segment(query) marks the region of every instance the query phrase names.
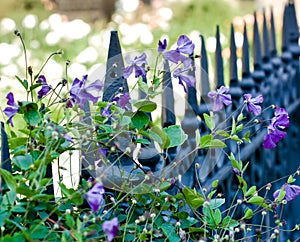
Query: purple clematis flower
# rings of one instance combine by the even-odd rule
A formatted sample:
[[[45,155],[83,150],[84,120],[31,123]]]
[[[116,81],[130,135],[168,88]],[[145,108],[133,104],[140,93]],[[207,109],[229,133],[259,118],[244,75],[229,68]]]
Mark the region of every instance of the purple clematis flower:
[[[119,229],[119,222],[117,218],[116,217],[109,221],[105,221],[102,225],[102,228],[105,233],[106,233],[108,242],[110,242],[117,236]]]
[[[176,69],[175,69],[173,73],[173,77],[178,78],[179,82],[183,87],[185,92],[187,92],[186,88],[184,84],[185,82],[188,87],[195,87],[196,82],[195,77],[187,74],[183,74],[185,73],[190,70],[188,69],[190,68],[186,69],[178,68]]]
[[[110,117],[111,115],[110,108],[112,105],[112,103],[108,103],[106,107],[104,108],[102,113],[102,117]]]
[[[184,54],[191,55],[194,51],[195,46],[189,38],[185,35],[181,35],[178,39],[177,42],[177,46],[176,50],[171,50],[164,53],[164,57],[165,59],[177,64],[180,62],[183,62],[184,64],[184,59],[185,61],[187,57],[181,54]]]
[[[266,136],[265,134],[264,140],[263,147],[267,149],[271,149],[276,147],[277,143],[281,140],[286,137],[286,132],[280,130],[277,128],[284,129],[288,127],[289,127],[290,122],[289,121],[289,117],[287,111],[283,108],[281,108],[277,107],[275,111],[275,115],[272,119],[270,124],[269,124],[267,128],[268,132]]]
[[[255,115],[259,115],[261,112],[262,108],[258,105],[256,104],[259,104],[263,102],[263,97],[264,96],[260,95],[254,98],[253,99],[251,94],[245,94],[244,96],[247,107],[249,113],[253,113]]]
[[[8,121],[11,125],[12,127],[14,126],[12,120],[12,119],[19,110],[19,105],[15,102],[13,93],[11,92],[7,94],[6,98],[8,99],[7,104],[7,105],[11,106],[10,107],[6,107],[3,111],[4,112],[7,117],[8,115]]]
[[[135,57],[134,60],[130,60],[129,58],[126,58],[127,61],[130,65],[124,68],[123,71],[123,76],[124,78],[128,78],[133,72],[133,71],[135,72],[135,76],[136,78],[140,76],[146,76],[146,72],[145,67],[147,64],[146,58],[147,58],[146,54],[144,52],[142,55],[138,56]]]
[[[284,197],[285,200],[287,200],[287,202],[294,200],[296,197],[300,195],[300,187],[296,185],[285,184],[284,187],[284,189],[286,193]],[[280,193],[281,189],[279,189],[275,191],[273,195],[274,199],[277,199]]]
[[[46,79],[44,75],[40,75],[38,78],[37,83],[38,83],[42,84],[42,88],[38,91],[38,99],[40,99],[45,96],[47,95],[47,94],[51,89],[51,87],[47,84]]]
[[[86,193],[86,198],[92,210],[92,212],[97,212],[101,206],[103,202],[104,187],[102,183],[98,182]]]
[[[158,52],[161,53],[165,51],[167,46],[167,40],[165,39],[161,42],[159,39],[158,46]]]
[[[231,95],[229,94],[223,94],[229,92],[229,88],[222,86],[216,91],[212,91],[208,93],[208,97],[209,97],[212,103],[212,110],[216,112],[221,110],[224,106],[224,105],[228,106],[231,105],[232,101],[231,100]]]
[[[113,102],[113,101],[117,102],[118,105],[123,108],[126,108],[126,105],[129,103],[130,99],[129,93],[120,94],[120,93],[116,95],[111,101]]]
[[[92,83],[88,85],[86,85],[88,75],[84,75],[82,81],[77,78],[75,78],[75,79],[70,90],[70,94],[71,98],[67,100],[67,107],[73,107],[77,103],[82,110],[86,101],[91,101],[94,103],[98,102],[99,97],[98,93],[100,92],[103,87],[103,83],[99,80],[97,80]]]

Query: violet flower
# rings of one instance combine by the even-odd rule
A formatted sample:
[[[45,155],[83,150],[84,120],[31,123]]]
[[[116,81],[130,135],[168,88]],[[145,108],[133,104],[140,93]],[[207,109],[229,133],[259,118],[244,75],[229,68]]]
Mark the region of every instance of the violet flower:
[[[184,61],[187,57],[181,54],[184,54],[191,55],[194,51],[195,46],[189,38],[185,35],[181,35],[178,39],[177,42],[177,46],[176,50],[171,50],[164,53],[164,57],[165,59],[177,64],[180,62],[184,62]],[[186,68],[186,65],[185,66]]]
[[[130,65],[124,68],[123,71],[123,76],[124,78],[128,78],[133,72],[133,71],[135,72],[135,76],[136,78],[140,76],[146,76],[146,72],[145,67],[147,64],[146,58],[147,58],[146,54],[145,53],[141,54],[143,55],[137,56],[132,60],[131,60],[128,58],[126,59],[127,61]]]
[[[208,97],[209,97],[212,103],[212,110],[216,112],[221,110],[224,106],[224,105],[228,106],[231,105],[232,101],[231,100],[231,95],[229,94],[223,94],[226,93],[229,91],[229,88],[222,86],[216,91],[211,91],[208,93]]]
[[[104,187],[102,183],[98,182],[86,193],[86,198],[88,203],[92,210],[92,212],[97,212],[101,206],[103,202]]]
[[[298,196],[300,195],[300,187],[296,185],[285,184],[284,187],[284,189],[286,193],[284,197],[284,199],[288,202],[293,200]],[[281,189],[279,189],[275,191],[273,195],[274,199],[277,199],[280,193]]]
[[[179,68],[175,69],[173,73],[173,77],[178,78],[179,82],[179,84],[183,86],[185,92],[187,92],[184,82],[189,87],[195,87],[196,82],[195,77],[187,74],[183,74],[186,73],[189,69],[190,68],[186,69]]]
[[[103,231],[106,233],[108,242],[110,242],[117,236],[119,229],[119,222],[117,218],[116,217],[112,219],[113,220],[103,222],[102,227]]]
[[[115,102],[113,101],[117,102],[118,105],[123,108],[126,108],[126,106],[129,102],[130,101],[130,97],[129,93],[123,93],[125,94],[120,93],[118,94],[110,101]]]
[[[10,107],[6,107],[3,111],[6,116],[8,116],[8,121],[11,125],[13,127],[14,125],[12,121],[12,119],[19,110],[19,105],[15,102],[13,93],[11,92],[9,92],[6,97],[8,99],[7,104]]]
[[[42,84],[42,88],[38,91],[38,99],[40,99],[45,96],[47,95],[47,94],[51,89],[51,88],[47,83],[46,79],[44,75],[41,75],[37,78],[39,79],[35,82]]]
[[[75,78],[75,79],[70,90],[70,94],[71,98],[67,100],[67,107],[73,107],[77,103],[82,110],[86,101],[91,101],[94,103],[98,102],[99,97],[98,93],[102,90],[103,86],[103,83],[99,80],[97,80],[92,83],[88,85],[86,84],[87,80],[87,75],[84,75],[82,81],[77,78]]]
[[[158,46],[158,52],[161,53],[165,51],[167,46],[167,40],[165,39],[161,42],[159,39]]]
[[[259,104],[263,102],[263,97],[264,96],[260,95],[254,98],[253,99],[251,94],[244,94],[245,102],[247,106],[248,111],[249,113],[253,113],[255,115],[259,115],[261,112],[262,108],[258,105],[256,104]]]
[[[110,117],[111,115],[110,108],[112,105],[112,103],[108,103],[106,107],[104,108],[102,113],[102,117]]]
[[[267,128],[268,132],[265,136],[264,139],[263,147],[267,149],[271,149],[276,147],[278,142],[284,138],[285,138],[286,134],[286,132],[278,129],[284,129],[288,127],[289,127],[290,122],[289,121],[289,117],[287,111],[283,108],[281,108],[277,107],[275,111],[275,115],[272,119],[270,124],[269,124]]]

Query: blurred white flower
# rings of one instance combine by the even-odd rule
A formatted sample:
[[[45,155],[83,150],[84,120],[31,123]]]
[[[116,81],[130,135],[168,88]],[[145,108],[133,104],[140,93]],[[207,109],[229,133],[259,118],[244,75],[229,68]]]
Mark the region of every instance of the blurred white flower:
[[[207,51],[212,53],[215,52],[216,48],[216,38],[214,37],[208,37],[206,40],[206,49]]]
[[[46,36],[46,39],[45,39],[48,45],[53,45],[58,44],[61,39],[61,38],[60,34],[56,31],[51,31],[53,32],[49,32]]]
[[[76,61],[80,63],[87,63],[94,62],[96,61],[98,57],[97,50],[93,47],[88,47],[81,52],[79,54],[76,58]]]
[[[42,74],[44,74],[48,80],[51,80],[51,85],[54,86],[57,84],[52,82],[55,80],[60,81],[62,77],[64,69],[62,64],[57,63],[55,60],[51,59],[50,59],[44,68]]]
[[[4,43],[0,43],[0,54],[1,52],[0,59],[0,64],[5,65],[11,64],[12,58],[17,57],[20,53],[21,51],[19,46],[17,45],[10,44]]]
[[[147,45],[153,44],[152,43],[154,39],[153,35],[149,29],[143,29],[143,30],[140,34],[140,40],[142,44]]]
[[[38,18],[37,16],[33,14],[28,14],[30,15],[25,16],[22,22],[23,27],[30,29],[34,28],[37,24],[38,22]]]
[[[160,17],[166,21],[168,21],[172,19],[173,15],[173,11],[169,8],[167,8],[163,7],[163,8],[158,9],[158,14]]]
[[[60,27],[62,23],[62,19],[61,15],[57,14],[53,14],[49,16],[48,19],[49,24],[51,28],[52,29],[54,30]]]
[[[76,78],[76,77],[81,79],[82,76],[86,74],[87,70],[86,66],[83,65],[78,63],[73,63],[73,65],[72,63],[68,69],[68,74],[72,79]]]
[[[235,40],[235,43],[237,48],[241,48],[243,45],[243,34],[239,32],[235,32],[234,36]]]
[[[194,30],[187,36],[189,36],[191,40],[195,45],[194,53],[197,54],[199,54],[201,49],[200,46],[201,48],[200,36],[200,32],[196,30]]]
[[[30,47],[34,49],[36,49],[40,47],[40,42],[37,40],[32,40],[30,43]]]
[[[11,64],[6,66],[2,68],[1,67],[1,72],[5,75],[11,77],[15,77],[13,76],[18,75],[18,70],[19,72],[17,65],[13,64]]]
[[[139,0],[120,0],[121,8],[126,12],[133,12],[138,8],[139,4]]]
[[[91,30],[91,29],[90,25],[85,22],[84,21],[79,19],[76,19],[69,22],[65,22],[63,26],[64,32],[64,38],[71,41],[76,39],[80,39],[88,35]]]
[[[10,18],[3,18],[1,21],[1,26],[0,28],[2,33],[4,34],[14,31],[16,28],[16,24],[14,20]]]
[[[39,28],[42,30],[48,30],[50,28],[50,24],[49,24],[48,20],[44,20],[40,23]]]

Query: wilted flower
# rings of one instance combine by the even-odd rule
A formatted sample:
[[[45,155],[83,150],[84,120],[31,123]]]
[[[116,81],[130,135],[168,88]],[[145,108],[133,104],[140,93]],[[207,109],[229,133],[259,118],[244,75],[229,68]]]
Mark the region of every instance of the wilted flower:
[[[103,202],[104,187],[102,183],[98,182],[86,193],[86,198],[92,210],[92,212],[97,212],[101,206]]]
[[[185,92],[186,92],[186,89],[184,83],[186,83],[188,87],[195,87],[196,82],[195,77],[187,74],[187,72],[190,70],[188,69],[176,68],[173,73],[173,77],[178,78],[179,82],[183,87]]]
[[[288,201],[288,202],[293,200],[298,196],[300,195],[300,187],[296,185],[285,184],[284,187],[284,191],[286,192],[284,198],[284,199]],[[273,195],[274,199],[277,199],[280,193],[281,189],[279,189],[275,191]]]
[[[245,102],[247,106],[248,111],[249,113],[253,113],[254,115],[258,115],[260,114],[262,109],[261,108],[258,104],[262,103],[263,101],[263,97],[264,96],[260,95],[254,98],[253,99],[251,94],[244,94]]]
[[[224,105],[228,106],[231,105],[232,101],[231,100],[231,95],[229,94],[223,94],[229,92],[229,88],[222,86],[216,91],[212,91],[208,93],[208,97],[209,97],[212,103],[212,110],[216,112],[216,111],[220,111],[224,106]]]
[[[84,75],[82,81],[77,78],[75,78],[75,79],[70,90],[70,94],[71,98],[67,100],[67,107],[73,107],[77,103],[82,110],[86,101],[91,101],[94,103],[98,102],[99,97],[98,93],[100,92],[103,87],[103,83],[99,80],[97,80],[92,83],[88,85],[86,85],[88,75]]]
[[[11,92],[7,94],[6,98],[8,99],[7,104],[7,105],[11,106],[10,107],[6,107],[3,111],[8,118],[9,118],[8,121],[11,125],[12,126],[14,126],[12,120],[12,119],[19,110],[19,105],[14,101],[14,97],[12,92]]]
[[[177,44],[177,46],[176,50],[171,50],[164,53],[164,57],[165,59],[175,63],[178,64],[180,61],[183,62],[185,61],[187,57],[181,54],[184,54],[191,55],[194,51],[195,46],[189,38],[185,35],[181,35],[178,39]],[[185,66],[186,68],[186,65]]]
[[[123,71],[123,76],[124,78],[128,78],[133,72],[133,71],[135,72],[135,76],[136,78],[140,76],[146,76],[145,65],[146,67],[147,63],[146,59],[147,57],[145,53],[141,54],[143,55],[137,56],[133,59],[135,60],[131,60],[128,58],[126,58],[127,61],[130,65],[124,68]]]
[[[277,143],[281,140],[286,137],[286,132],[280,130],[277,128],[283,129],[289,127],[289,117],[287,111],[283,108],[279,108],[278,106],[275,111],[275,117],[272,118],[271,122],[268,126],[267,128],[268,132],[266,136],[265,134],[264,140],[263,147],[269,149],[276,147]]]
[[[117,218],[116,217],[109,221],[105,221],[102,225],[102,228],[104,232],[105,232],[107,236],[107,240],[110,242],[117,236],[119,229],[119,222]]]

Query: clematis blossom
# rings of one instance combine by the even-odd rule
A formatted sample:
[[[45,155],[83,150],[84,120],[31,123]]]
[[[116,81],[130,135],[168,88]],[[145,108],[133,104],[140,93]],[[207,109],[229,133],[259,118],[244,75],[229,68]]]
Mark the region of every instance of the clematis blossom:
[[[120,93],[118,94],[110,101],[115,102],[121,107],[124,108],[126,108],[126,106],[129,102],[130,101],[130,97],[129,93]]]
[[[51,88],[47,83],[46,79],[44,75],[40,75],[37,81],[37,83],[41,83],[42,85],[41,89],[38,92],[38,99],[40,99],[48,94],[48,93],[51,89]]]
[[[102,205],[104,200],[103,201],[104,188],[103,184],[99,182],[98,182],[87,192],[85,196],[86,196],[87,201],[92,210],[92,212],[97,212]]]
[[[245,102],[247,106],[248,111],[249,113],[253,113],[255,115],[259,115],[261,112],[262,108],[258,105],[256,104],[259,104],[263,102],[263,97],[264,96],[260,95],[254,98],[253,99],[251,94],[244,94]]]
[[[173,77],[178,78],[179,82],[179,84],[183,86],[185,92],[187,92],[184,82],[189,87],[195,87],[196,82],[195,77],[187,74],[187,73],[189,70],[190,69],[176,68],[173,73]]]
[[[158,52],[161,53],[165,51],[167,46],[167,40],[165,39],[162,41],[159,40],[158,45]]]
[[[11,92],[9,92],[6,97],[8,99],[7,103],[8,107],[6,107],[3,111],[6,116],[8,116],[8,121],[13,128],[14,125],[12,121],[12,118],[18,113],[19,109],[19,105],[15,102],[13,93]]]
[[[277,107],[274,114],[275,115],[272,119],[270,124],[269,124],[267,128],[268,132],[265,136],[264,139],[263,147],[267,149],[271,149],[276,147],[278,142],[284,138],[285,138],[286,134],[287,133],[279,129],[284,129],[288,127],[289,127],[290,122],[289,121],[289,117],[287,111],[283,108],[281,108]]]
[[[88,75],[84,75],[82,81],[77,78],[73,81],[72,86],[70,90],[70,97],[67,101],[67,107],[73,107],[77,103],[82,110],[86,101],[91,101],[94,103],[98,102],[99,96],[98,94],[100,90],[101,91],[103,87],[103,83],[99,80],[97,80],[92,83],[88,85],[86,84]]]
[[[175,50],[171,50],[164,53],[164,57],[165,59],[177,64],[182,61],[185,65],[184,61],[188,58],[191,59],[182,54],[190,55],[193,54],[195,46],[189,38],[185,35],[182,35],[178,38],[177,43],[177,47]],[[187,67],[186,64],[185,67]]]
[[[296,185],[285,184],[283,189],[286,193],[284,197],[284,199],[288,202],[293,200],[298,196],[300,195],[300,187]],[[281,189],[279,189],[275,191],[273,195],[274,199],[277,199],[280,193]]]
[[[136,78],[140,76],[146,76],[146,72],[145,68],[147,64],[146,58],[147,58],[146,54],[145,53],[141,54],[143,55],[137,56],[132,60],[131,60],[128,58],[126,58],[127,61],[130,65],[124,68],[123,71],[123,76],[124,78],[128,78],[133,72],[135,72],[135,76]]]
[[[105,233],[106,233],[108,242],[110,242],[117,236],[119,229],[119,222],[117,218],[116,217],[109,221],[105,221],[102,225],[102,228]]]
[[[208,97],[209,97],[212,104],[212,110],[216,112],[221,110],[224,106],[224,105],[228,106],[231,105],[232,101],[231,100],[231,95],[229,94],[224,94],[227,93],[229,90],[230,89],[224,86],[222,86],[216,91],[212,91],[208,93]]]

